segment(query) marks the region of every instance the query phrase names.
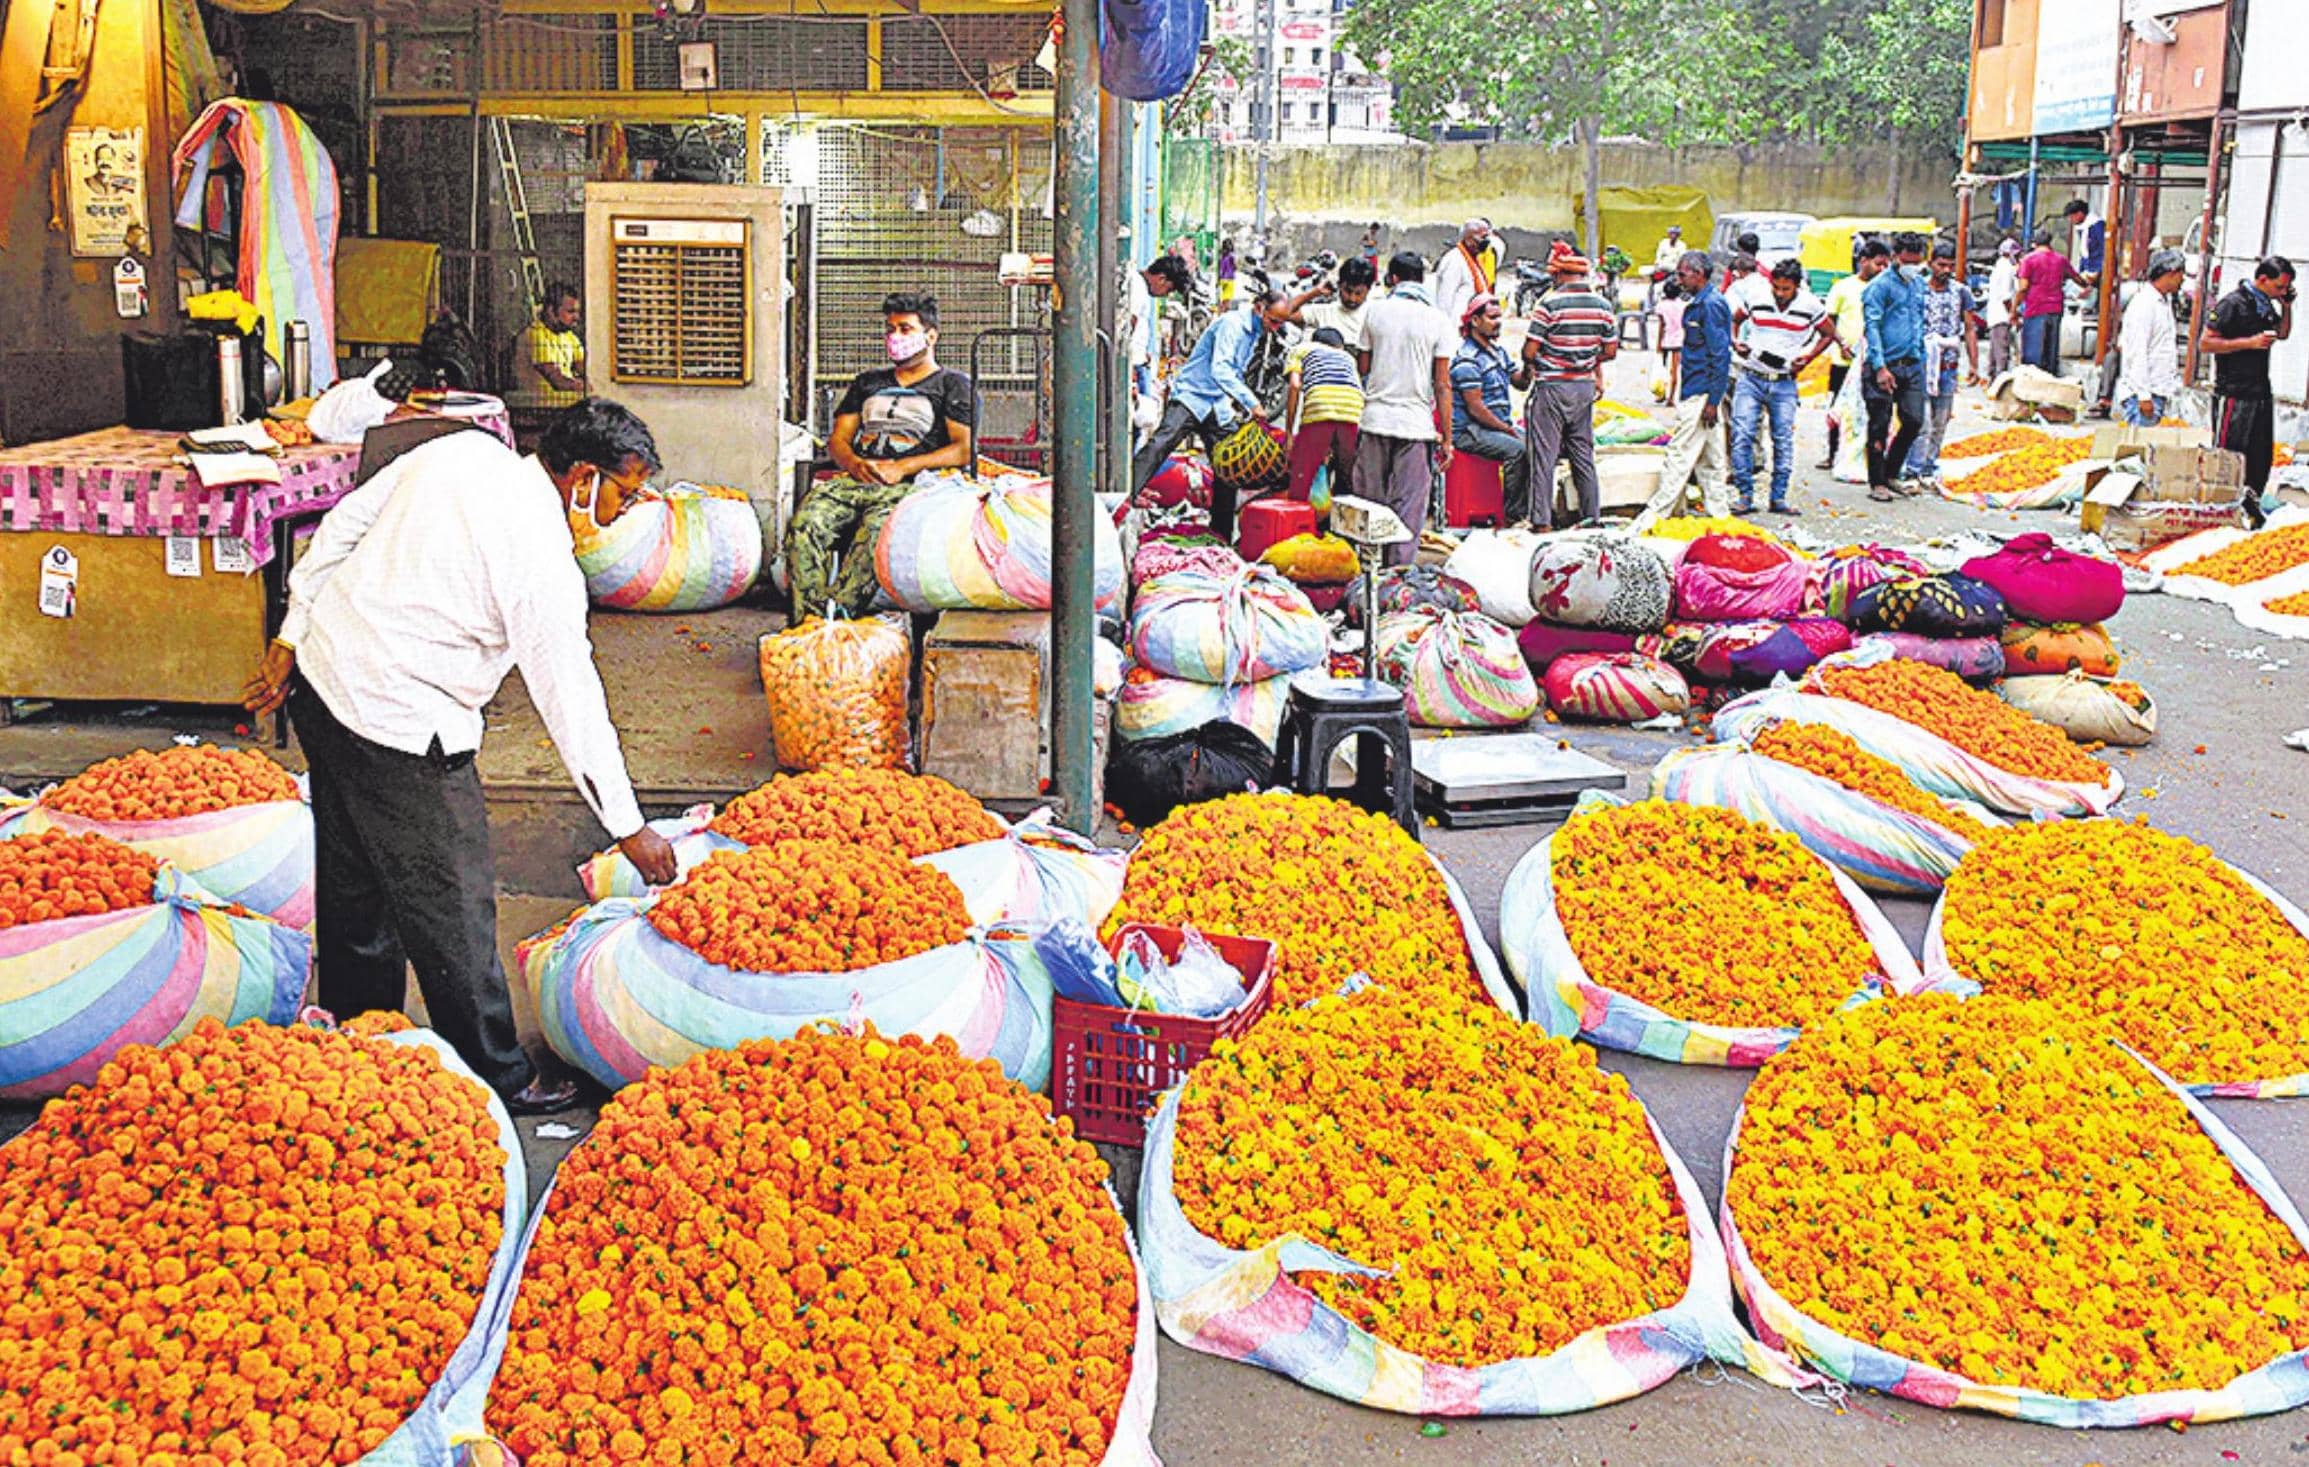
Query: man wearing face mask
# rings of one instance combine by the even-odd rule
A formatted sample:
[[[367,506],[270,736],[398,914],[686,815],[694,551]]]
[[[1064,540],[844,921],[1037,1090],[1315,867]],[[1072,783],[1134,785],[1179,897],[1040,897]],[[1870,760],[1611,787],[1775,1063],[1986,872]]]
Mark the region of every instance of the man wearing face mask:
[[[243,699],[259,715],[286,705],[309,766],[315,837],[319,1004],[341,1018],[402,1007],[411,965],[433,1026],[518,1115],[551,1112],[575,1102],[575,1085],[541,1078],[518,1043],[496,938],[495,875],[483,794],[475,763],[486,705],[514,666],[588,808],[651,884],[667,884],[679,875],[671,845],[642,822],[591,653],[586,585],[576,561],[576,538],[612,521],[660,464],[649,430],[630,410],[589,398],[554,416],[531,457],[519,457],[487,432],[452,432],[407,450],[331,509],[289,579],[290,602],[280,630]]]
[[[854,619],[868,613],[878,587],[873,550],[884,522],[911,490],[916,476],[931,469],[967,469],[973,464],[977,393],[968,375],[939,366],[935,358],[939,313],[934,296],[893,293],[883,301],[889,367],[869,370],[856,377],[837,407],[828,451],[842,476],[815,485],[796,513],[788,531],[787,552],[795,620],[826,615],[831,607]]]
[[[1908,456],[1925,424],[1924,319],[1924,287],[1921,278],[1925,243],[1921,235],[1906,231],[1891,242],[1898,267],[1881,273],[1867,288],[1863,297],[1865,348],[1863,399],[1867,415],[1867,460],[1870,499],[1884,503],[1921,489],[1900,478]]]

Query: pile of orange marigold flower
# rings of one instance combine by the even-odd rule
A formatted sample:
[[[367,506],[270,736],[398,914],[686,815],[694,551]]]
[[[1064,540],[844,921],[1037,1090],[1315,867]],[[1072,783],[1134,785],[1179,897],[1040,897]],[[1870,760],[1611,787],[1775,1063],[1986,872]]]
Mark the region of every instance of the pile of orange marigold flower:
[[[1440,1364],[1471,1367],[1554,1351],[1590,1329],[1674,1305],[1691,1275],[1688,1230],[1664,1157],[1624,1079],[1598,1068],[1593,1050],[1550,1035],[1486,1004],[1463,1004],[1375,987],[1275,1012],[1242,1040],[1222,1041],[1188,1079],[1179,1099],[1174,1192],[1189,1221],[1209,1238],[1246,1250],[1291,1233],[1386,1273],[1306,1275],[1300,1282],[1375,1337]]]
[[[2017,710],[1992,693],[1974,688],[1952,672],[1907,659],[1890,659],[1866,667],[1837,666],[1820,671],[1819,684],[1829,695],[1867,706],[1920,727],[1997,768],[2028,777],[2106,787],[2110,770],[2076,747],[2061,730]]]
[[[1206,933],[1265,938],[1280,944],[1273,1002],[1277,1008],[1329,993],[1358,972],[1386,985],[1480,998],[1483,994],[1442,877],[1419,845],[1391,820],[1331,797],[1245,793],[1182,808],[1148,831],[1130,860],[1120,901],[1108,921],[1107,935],[1128,922],[1195,926]]]
[[[100,762],[46,794],[42,803],[55,812],[85,819],[112,822],[169,820],[254,804],[301,799],[294,777],[267,756],[254,750],[226,750],[210,745],[172,747],[157,751],[140,750]]]
[[[766,846],[794,840],[851,841],[915,858],[1000,837],[1003,825],[975,799],[941,778],[884,769],[829,768],[777,778],[731,801],[712,822],[711,830],[750,845]]]
[[[946,874],[879,849],[819,840],[795,840],[770,848],[717,852],[656,898],[646,915],[659,932],[715,963],[745,971],[787,973],[845,973],[908,957],[963,939],[970,924],[960,891]]]
[[[2005,452],[1984,466],[1945,485],[1952,495],[2008,494],[2038,488],[2052,481],[2063,469],[2086,458],[2091,448],[2087,438],[2047,439]],[[1954,448],[1943,448],[1944,456],[1957,456]]]
[[[1574,815],[1553,838],[1552,875],[1556,912],[1576,956],[1592,981],[1686,1021],[1748,1027],[1802,1026],[1849,998],[1881,968],[1827,867],[1795,837],[1727,810],[1650,800]]]
[[[1946,883],[1941,932],[1952,967],[1988,990],[2042,999],[2113,1032],[2184,1084],[2276,1079],[2309,1072],[2309,940],[2292,927],[2278,907],[2201,844],[2136,823],[2099,821],[2015,824],[1979,844]]]
[[[2302,591],[2272,599],[2265,603],[2267,611],[2275,614],[2289,616],[2309,616],[2309,591]]]
[[[1933,797],[1914,783],[1896,764],[1865,751],[1852,737],[1827,726],[1782,721],[1772,725],[1752,741],[1755,752],[1808,771],[1880,803],[1924,819],[1969,840],[1978,841],[1991,827]]]
[[[1726,1192],[1727,1209],[1760,1276],[1795,1309],[1849,1337],[1985,1384],[2024,1387],[2073,1398],[2116,1398],[2174,1389],[2214,1389],[2309,1343],[2309,1255],[2173,1095],[2100,1034],[2067,1021],[2053,1006],[1987,994],[1967,1000],[1930,994],[1863,1005],[1826,1020],[1765,1064],[1748,1093]]]
[[[527,1262],[503,1366],[490,1395],[488,1425],[533,1467],[591,1467],[602,1462],[811,1464],[843,1462],[1096,1464],[1116,1429],[1136,1331],[1136,1277],[1121,1218],[1101,1186],[1108,1172],[1092,1148],[989,1062],[960,1059],[950,1040],[880,1039],[870,1030],[858,1038],[817,1033],[704,1054],[623,1089],[562,1167]]]
[[[158,863],[148,855],[99,835],[74,835],[52,830],[0,842],[0,928],[151,905]]]
[[[2232,587],[2256,582],[2309,563],[2309,524],[2298,524],[2279,529],[2257,532],[2222,549],[2171,570],[2169,575],[2207,579]]]
[[[420,1404],[472,1326],[502,1236],[505,1156],[481,1086],[445,1070],[432,1050],[343,1034],[206,1021],[166,1051],[131,1045],[0,1150],[0,1462],[184,1466],[225,1463],[264,1467],[346,1462],[377,1447]]]
[[[1951,459],[1965,459],[2005,453],[2054,441],[2051,435],[2038,428],[2020,426],[1982,432],[1945,445],[1941,451],[1941,457]]]

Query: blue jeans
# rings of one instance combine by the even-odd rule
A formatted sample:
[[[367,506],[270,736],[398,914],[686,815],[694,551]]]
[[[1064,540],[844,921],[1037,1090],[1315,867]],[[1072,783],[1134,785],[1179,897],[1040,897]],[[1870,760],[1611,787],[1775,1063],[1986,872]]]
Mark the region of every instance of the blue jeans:
[[[1795,427],[1799,387],[1793,378],[1768,379],[1747,371],[1735,375],[1732,402],[1730,469],[1739,508],[1753,506],[1755,445],[1761,416],[1770,413],[1773,461],[1770,502],[1773,507],[1786,507],[1795,453]]]
[[[2062,315],[2055,312],[2024,318],[2022,322],[2022,361],[2057,376],[2059,369],[2058,356]]]
[[[2144,415],[2140,410],[2138,396],[2130,396],[2119,399],[2115,405],[2122,422],[2135,426],[2154,428],[2162,418],[2170,404],[2165,396],[2152,396],[2153,411]]]

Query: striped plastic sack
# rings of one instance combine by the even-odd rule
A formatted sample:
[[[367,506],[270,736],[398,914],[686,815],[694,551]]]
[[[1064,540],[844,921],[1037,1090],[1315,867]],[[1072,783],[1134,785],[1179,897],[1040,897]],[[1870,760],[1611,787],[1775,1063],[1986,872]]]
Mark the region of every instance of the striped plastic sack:
[[[1783,721],[1824,726],[1846,734],[1869,753],[1893,763],[1918,786],[1940,798],[1971,802],[2010,816],[2106,814],[2124,792],[2121,775],[2111,769],[2109,784],[2099,787],[2021,775],[1994,766],[1917,725],[1857,703],[1791,688],[1772,688],[1739,698],[1713,715],[1713,736],[1721,742],[1751,742],[1770,722]]]
[[[1381,678],[1403,689],[1411,722],[1422,726],[1445,728],[1509,727],[1527,722],[1539,708],[1540,690],[1511,630],[1478,612],[1454,613],[1425,606],[1382,616],[1377,627],[1376,656]]]
[[[1427,1416],[1535,1416],[1569,1414],[1637,1396],[1707,1358],[1744,1367],[1774,1384],[1793,1386],[1804,1378],[1747,1334],[1735,1319],[1725,1255],[1702,1195],[1688,1169],[1653,1121],[1651,1130],[1670,1172],[1687,1226],[1691,1268],[1687,1291],[1671,1308],[1592,1329],[1554,1352],[1470,1369],[1440,1364],[1375,1338],[1297,1281],[1296,1274],[1375,1271],[1292,1234],[1251,1252],[1229,1248],[1197,1230],[1176,1201],[1173,1181],[1179,1090],[1167,1093],[1148,1127],[1143,1153],[1137,1233],[1159,1322],[1172,1340],[1203,1353],[1260,1366],[1334,1397],[1376,1409]]]
[[[871,1021],[885,1033],[952,1037],[965,1056],[994,1058],[1006,1074],[1035,1090],[1047,1083],[1051,1057],[1051,981],[1024,927],[999,927],[902,960],[839,975],[742,972],[711,962],[661,934],[645,917],[653,899],[611,898],[520,944],[516,956],[548,1044],[562,1059],[614,1090],[638,1078],[652,1065],[671,1066],[704,1051],[730,1048],[748,1040],[786,1038],[810,1023]]]
[[[2162,1422],[2204,1423],[2289,1410],[2309,1401],[2309,1351],[2293,1351],[2241,1375],[2219,1390],[2168,1390],[2115,1399],[2064,1398],[2029,1388],[1982,1383],[1851,1338],[1802,1313],[1767,1282],[1746,1250],[1727,1201],[1722,1218],[1722,1236],[1737,1289],[1766,1344],[1850,1386],[1875,1390],[1944,1409],[1977,1410],[2067,1430],[2148,1426]],[[2111,1040],[2112,1047],[2176,1093],[2205,1133],[2235,1166],[2240,1178],[2308,1249],[2309,1226],[2267,1166],[2241,1139],[2184,1089],[2132,1051]],[[1743,1117],[1736,1118],[1726,1143],[1723,1176],[1730,1177],[1737,1155]]]
[[[102,1066],[127,1044],[168,1045],[209,1017],[231,1024],[257,1018],[284,1025],[301,1009],[310,968],[312,937],[263,917],[235,915],[183,874],[164,864],[155,878],[152,906],[63,918],[0,929],[0,1099],[46,1098],[93,1079]]]
[[[1935,896],[1972,844],[1953,828],[1882,802],[1805,769],[1760,754],[1740,743],[1720,743],[1671,751],[1654,766],[1650,788],[1653,798],[1723,808],[1797,837],[1810,850],[1866,889],[1897,894]],[[1997,823],[1994,816],[1975,804],[1962,812],[1986,823]]]
[[[1117,695],[1114,734],[1125,741],[1155,738],[1187,732],[1214,721],[1227,721],[1249,729],[1272,748],[1277,739],[1294,674],[1228,687],[1163,676],[1144,666],[1130,668]]]
[[[447,1042],[431,1031],[419,1029],[374,1036],[380,1042],[402,1044],[434,1050],[446,1070],[479,1086],[488,1096],[488,1106],[505,1157],[501,1238],[472,1324],[420,1405],[375,1449],[354,1460],[363,1467],[425,1467],[489,1460],[476,1451],[491,1443],[484,1422],[487,1395],[500,1366],[510,1333],[511,1312],[531,1225],[521,1134],[501,1101],[473,1073]]]
[[[2264,1078],[2195,1083],[2184,1086],[2172,1081],[2166,1082],[2195,1095],[2229,1099],[2279,1099],[2309,1096],[2309,1073]],[[1948,955],[1943,929],[1945,898],[1935,904],[1922,944],[1922,967],[1928,979],[1938,984],[1974,985],[1973,979],[1956,968]],[[2247,886],[2270,901],[2287,924],[2309,938],[2309,913],[2251,873],[2230,864],[2229,869]],[[2208,1018],[2217,1015],[2217,1009],[2207,1008]]]
[[[208,895],[249,909],[282,924],[310,934],[314,926],[315,884],[314,830],[309,804],[302,800],[270,801],[168,820],[131,822],[90,820],[53,810],[37,799],[14,803],[0,790],[0,840],[52,830],[104,836],[171,865]]]
[[[955,473],[925,473],[886,518],[873,551],[878,581],[894,602],[907,611],[970,609],[1006,611],[1049,609],[1052,604],[1052,499],[1049,479],[1018,475],[983,480]],[[1093,517],[1095,598],[1098,610],[1119,615],[1123,590],[1123,558],[1120,538],[1110,516]]]
[[[743,492],[734,489],[683,482],[633,500],[612,524],[580,539],[578,558],[592,603],[610,609],[649,612],[687,612],[717,608],[735,601],[753,586],[762,568],[763,540],[760,521]]]
[[[1552,880],[1552,835],[1518,861],[1501,892],[1500,945],[1508,966],[1525,988],[1528,1018],[1558,1033],[1574,1030],[1598,1045],[1675,1063],[1755,1067],[1796,1040],[1800,1031],[1794,1027],[1728,1026],[1684,1020],[1595,981],[1580,962],[1556,913]],[[1876,958],[1878,971],[1868,981],[1902,994],[1923,988],[1924,976],[1899,935],[1874,904],[1850,879],[1830,864],[1829,873]]]
[[[1690,691],[1682,674],[1660,659],[1639,652],[1614,654],[1575,653],[1556,658],[1547,669],[1544,685],[1548,703],[1562,718],[1581,721],[1626,723],[1641,722],[1664,715],[1680,715],[1690,708]]]
[[[1253,565],[1226,576],[1188,569],[1141,585],[1131,617],[1129,647],[1135,661],[1161,675],[1209,684],[1236,686],[1322,666],[1329,649],[1328,629],[1300,589],[1269,567]]]

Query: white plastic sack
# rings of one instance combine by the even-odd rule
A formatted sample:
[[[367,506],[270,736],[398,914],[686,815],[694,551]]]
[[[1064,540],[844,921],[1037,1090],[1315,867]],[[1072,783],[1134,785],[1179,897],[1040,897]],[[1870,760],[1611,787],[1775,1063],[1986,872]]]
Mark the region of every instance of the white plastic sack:
[[[1475,588],[1482,613],[1512,628],[1519,628],[1536,619],[1539,614],[1531,598],[1532,567],[1543,538],[1532,532],[1517,530],[1471,531],[1444,564],[1444,571]]]
[[[1997,687],[1998,694],[2014,708],[2061,729],[2078,742],[2127,747],[2144,746],[2153,740],[2157,726],[2157,711],[2152,699],[2146,708],[2135,708],[2109,689],[2110,679],[2096,678],[2077,670],[2060,676],[2025,676],[2004,679]]]

